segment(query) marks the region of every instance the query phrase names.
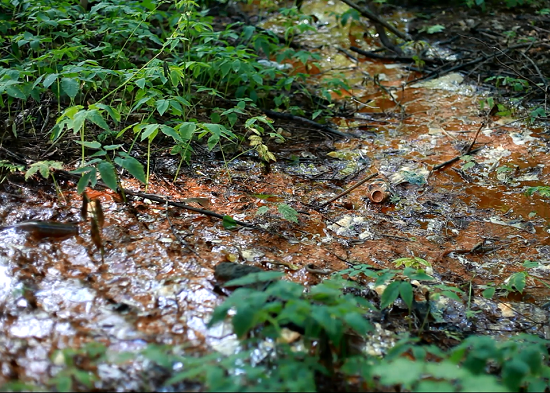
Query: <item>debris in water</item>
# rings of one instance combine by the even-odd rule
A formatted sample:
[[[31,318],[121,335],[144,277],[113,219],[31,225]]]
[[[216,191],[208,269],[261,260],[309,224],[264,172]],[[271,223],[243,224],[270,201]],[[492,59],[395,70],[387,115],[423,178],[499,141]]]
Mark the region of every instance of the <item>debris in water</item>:
[[[34,239],[38,240],[46,238],[54,238],[58,240],[63,240],[76,235],[79,233],[78,225],[74,223],[62,223],[51,221],[43,221],[38,220],[34,221],[27,221],[8,226],[0,227],[0,230],[12,229],[30,234]]]

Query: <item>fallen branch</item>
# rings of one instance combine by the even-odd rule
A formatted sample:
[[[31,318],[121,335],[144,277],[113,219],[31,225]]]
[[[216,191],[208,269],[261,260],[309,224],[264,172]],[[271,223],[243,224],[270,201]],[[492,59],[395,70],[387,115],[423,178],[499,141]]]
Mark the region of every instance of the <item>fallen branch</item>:
[[[148,194],[139,192],[135,192],[125,189],[124,190],[125,194],[148,199],[154,201],[172,206],[181,208],[202,214],[208,216],[218,218],[223,220],[226,216],[212,211],[193,207],[189,205],[177,202],[174,202],[162,197],[158,196],[154,194]],[[234,223],[244,227],[261,230],[263,229],[251,224],[233,219],[232,223]]]
[[[274,111],[266,109],[261,110],[268,116],[273,118],[290,120],[303,123],[313,127],[320,130],[342,137],[349,138],[355,138],[356,135],[341,132],[327,125],[320,124],[314,121],[300,116],[296,116],[291,114],[279,112]]]
[[[378,176],[378,172],[374,172],[374,173],[368,176],[343,192],[326,202],[317,207],[322,208],[333,202],[343,196],[344,196],[374,177]]]
[[[198,208],[182,203],[171,201],[165,198],[152,194],[148,194],[139,192],[135,192],[121,187],[119,191],[125,195],[129,195],[137,197],[146,198],[153,201],[188,210],[208,216],[217,218],[223,220],[226,216],[212,211]],[[258,230],[262,230],[264,229],[248,223],[232,219],[232,223],[242,226]],[[79,180],[81,175],[73,174],[64,170],[55,170],[56,173],[60,173],[67,177]],[[106,189],[110,188],[104,183],[99,180],[96,185]]]
[[[481,130],[485,125],[487,123],[483,122],[482,122],[480,126],[476,132],[472,140],[472,141],[466,150],[465,149],[464,155],[466,155],[470,153],[472,148],[474,145]]]
[[[370,51],[366,51],[361,49],[354,46],[350,46],[350,50],[357,53],[370,58],[383,60],[404,62],[409,63],[415,63],[415,59],[412,58],[414,57],[408,56],[383,55]],[[418,59],[428,64],[435,64],[439,65],[443,64],[443,61],[439,59],[420,58]]]
[[[439,169],[444,167],[445,166],[453,163],[459,160],[464,154],[461,154],[449,160],[434,166],[432,169],[432,172]],[[474,154],[483,149],[485,147],[481,147],[476,149],[475,149],[468,152],[468,154]]]
[[[462,62],[462,60],[455,62],[448,62],[437,69],[430,72],[428,74],[416,79],[407,82],[406,85],[410,85],[422,81],[426,81],[443,76],[452,72],[460,70],[476,64],[495,59],[497,56],[506,55],[507,52],[517,49],[532,47],[544,46],[544,43],[540,42],[535,42],[533,43],[523,43],[511,46],[503,50],[497,49],[501,52],[488,55],[483,55],[467,62]],[[403,60],[395,59],[399,62]],[[459,64],[452,65],[454,63],[458,63]],[[449,68],[444,68],[451,65]],[[482,42],[481,40],[477,40]]]
[[[367,8],[366,7],[362,7],[350,0],[341,0],[349,6],[357,10],[364,16],[372,21],[381,25],[393,33],[398,37],[406,41],[410,41],[411,39],[409,35],[398,30],[398,29],[391,25],[383,19],[378,16]]]

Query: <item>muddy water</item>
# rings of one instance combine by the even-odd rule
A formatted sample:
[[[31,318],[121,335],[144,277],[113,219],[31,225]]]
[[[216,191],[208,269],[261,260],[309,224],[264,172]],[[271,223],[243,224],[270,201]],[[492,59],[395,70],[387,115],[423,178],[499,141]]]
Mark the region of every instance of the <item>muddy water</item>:
[[[126,206],[116,194],[100,191],[90,195],[102,203],[106,221],[102,233],[105,252],[103,260],[90,235],[90,224],[80,218],[81,197],[75,193],[76,184],[69,180],[61,181],[62,198],[50,186],[28,186],[16,180],[2,184],[0,222],[5,227],[30,219],[78,223],[79,234],[64,240],[36,239],[29,233],[8,228],[0,232],[0,384],[17,376],[27,381],[42,382],[56,370],[49,359],[55,350],[94,341],[106,344],[112,352],[141,351],[149,343],[184,344],[194,353],[220,347],[220,338],[229,335],[227,328],[205,329],[211,310],[224,300],[213,277],[214,265],[228,260],[286,272],[286,279],[310,285],[320,282],[325,276],[309,272],[305,267],[312,262],[317,268],[337,271],[359,263],[391,268],[393,259],[415,255],[430,262],[438,279],[455,285],[472,282],[478,294],[488,282],[500,283],[520,268],[525,259],[543,264],[531,274],[547,281],[550,266],[549,201],[524,195],[526,186],[550,184],[547,156],[549,148],[548,130],[491,118],[481,130],[475,147],[483,148],[471,157],[472,167],[465,167],[466,161],[458,161],[432,173],[431,168],[458,155],[461,147],[469,143],[485,118],[480,109],[477,91],[456,76],[425,84],[402,85],[418,76],[394,65],[366,61],[356,62],[336,52],[325,52],[317,80],[327,76],[332,67],[348,76],[351,87],[338,102],[358,110],[354,119],[335,119],[343,131],[354,133],[358,138],[338,142],[308,131],[286,128],[292,135],[286,145],[272,147],[280,158],[267,176],[258,162],[238,159],[230,162],[199,158],[171,184],[170,161],[153,176],[148,192],[174,200],[208,198],[209,209],[264,228],[225,230],[218,219],[138,198]],[[379,206],[366,199],[367,184],[321,209],[313,209],[376,170],[392,186],[392,200]],[[124,370],[131,376],[117,379],[111,370],[100,369],[99,387],[136,389],[138,366]],[[526,293],[535,308],[542,305],[550,294],[540,283],[529,279]],[[354,30],[331,35],[332,28],[304,37],[305,42],[336,36],[338,45],[348,47]],[[282,201],[299,211],[298,225],[285,221],[276,208]],[[494,316],[510,325],[517,323],[517,314],[500,310]],[[143,187],[129,179],[122,186],[137,191]],[[376,77],[387,90],[383,90],[364,74]],[[522,308],[521,299],[510,299],[512,306]],[[481,243],[481,252],[465,253]],[[268,213],[257,215],[259,207],[268,207]]]

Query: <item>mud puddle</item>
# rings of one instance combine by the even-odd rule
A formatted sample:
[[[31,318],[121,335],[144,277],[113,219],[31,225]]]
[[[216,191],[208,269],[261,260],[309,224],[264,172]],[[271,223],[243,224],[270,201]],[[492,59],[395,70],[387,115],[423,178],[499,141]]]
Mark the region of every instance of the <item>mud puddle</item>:
[[[550,184],[550,175],[546,157],[550,148],[546,130],[486,117],[479,107],[480,95],[458,77],[403,87],[403,83],[416,76],[392,64],[356,62],[341,55],[338,65],[353,84],[340,101],[358,108],[354,119],[335,119],[342,130],[358,136],[344,142],[288,126],[288,143],[271,148],[279,158],[267,175],[259,162],[243,158],[227,162],[218,156],[199,157],[171,183],[177,163],[166,157],[160,160],[147,192],[175,201],[187,199],[189,204],[254,224],[264,230],[244,228],[225,229],[220,220],[194,212],[153,202],[146,198],[134,198],[130,205],[123,204],[118,195],[104,191],[89,192],[92,198],[101,201],[105,217],[102,237],[105,250],[103,259],[90,234],[90,224],[81,220],[81,200],[74,181],[60,179],[61,197],[53,187],[13,180],[2,184],[0,216],[3,227],[29,220],[44,220],[78,225],[79,234],[63,240],[37,239],[12,227],[0,231],[0,343],[1,383],[14,378],[43,384],[58,368],[51,358],[56,349],[75,348],[90,342],[104,343],[112,353],[141,351],[151,343],[184,345],[192,354],[219,347],[229,330],[205,328],[213,308],[224,300],[212,272],[220,262],[236,262],[285,272],[287,279],[312,286],[329,274],[363,263],[379,268],[393,268],[395,259],[416,256],[430,262],[435,278],[452,286],[473,285],[477,307],[486,313],[475,322],[477,331],[520,331],[543,332],[548,316],[543,308],[550,291],[529,276],[523,297],[488,301],[478,296],[488,283],[503,283],[511,274],[523,270],[524,260],[537,261],[541,267],[529,270],[532,276],[547,281],[550,263],[549,224],[549,201],[525,194],[526,187]],[[131,367],[123,365],[99,370],[98,388],[139,389],[140,371],[154,374],[143,359]],[[378,205],[367,198],[368,183],[320,209],[321,205],[374,171],[389,186],[391,197]],[[461,155],[460,149],[469,144],[484,121],[474,147],[478,152],[433,172],[431,167]],[[463,304],[446,307],[454,312],[453,323],[465,329],[472,327]],[[298,211],[297,224],[283,219],[280,208],[283,203]],[[126,180],[122,185],[129,190],[144,191],[136,181]],[[321,73],[334,68],[330,60],[318,65]],[[336,35],[349,47],[351,33]],[[365,73],[389,89],[385,93]]]

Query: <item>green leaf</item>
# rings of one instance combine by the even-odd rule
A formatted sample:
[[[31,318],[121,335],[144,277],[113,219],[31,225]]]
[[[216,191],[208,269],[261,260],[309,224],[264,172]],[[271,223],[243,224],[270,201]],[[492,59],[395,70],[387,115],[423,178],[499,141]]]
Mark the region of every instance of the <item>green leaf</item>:
[[[34,164],[30,166],[25,173],[25,181],[26,181],[31,177],[38,172],[40,168],[35,164]]]
[[[56,141],[60,136],[62,133],[64,129],[67,124],[67,119],[64,120],[64,121],[55,125],[51,130],[51,139],[52,141]]]
[[[455,392],[455,388],[453,384],[449,382],[443,381],[437,381],[421,380],[414,391],[417,392]]]
[[[513,274],[510,278],[508,282],[508,285],[514,288],[519,292],[522,293],[526,285],[526,276],[524,272],[518,272]]]
[[[434,277],[427,275],[423,270],[419,270],[416,272],[411,272],[410,274],[405,271],[404,272],[405,275],[412,280],[427,281],[435,281]]]
[[[256,310],[251,307],[244,307],[239,309],[237,313],[233,316],[232,323],[234,330],[235,334],[239,337],[243,337],[246,333],[256,325]]]
[[[231,64],[229,62],[225,61],[221,64],[217,64],[217,69],[221,71],[223,77],[225,77],[229,72],[231,68]]]
[[[177,70],[171,70],[170,75],[170,79],[173,86],[173,87],[177,87],[179,85],[181,78],[180,80],[180,75]]]
[[[537,376],[528,376],[530,377],[526,378],[525,383],[527,386],[527,392],[543,392],[547,390],[548,388],[548,384],[545,380]]]
[[[59,123],[66,117],[70,119],[73,119],[76,114],[83,109],[83,105],[77,105],[69,107],[68,108],[64,110],[60,117],[57,119],[56,123]]]
[[[224,215],[223,217],[222,224],[224,228],[229,230],[237,227],[236,221],[230,216],[228,215]]]
[[[88,148],[95,149],[101,149],[102,146],[100,142],[94,141],[90,142],[86,141],[76,141],[74,142],[78,144],[84,146]]]
[[[28,178],[38,172],[39,172],[44,179],[48,179],[50,172],[50,168],[55,169],[62,169],[63,163],[56,161],[40,161],[30,165],[25,175],[25,180],[28,180]]]
[[[176,130],[180,135],[182,139],[186,141],[191,139],[196,129],[196,123],[190,122],[184,122],[174,128],[176,129]]]
[[[209,322],[208,321],[207,327],[209,328],[215,325],[220,322],[224,321],[227,315],[227,314],[231,308],[231,305],[229,301],[225,301],[225,302],[215,308],[212,314],[212,316]]]
[[[178,134],[174,128],[168,126],[162,125],[160,127],[161,132],[162,132],[166,135],[171,137],[177,142],[183,143],[184,142],[180,135],[181,134]]]
[[[411,308],[412,310],[413,302],[413,292],[412,285],[408,282],[404,281],[400,283],[399,289],[399,293],[401,297],[410,310]]]
[[[344,316],[344,320],[348,326],[352,329],[357,333],[361,335],[365,335],[368,332],[372,330],[372,326],[361,314],[354,312],[350,313],[346,313]]]
[[[39,388],[32,384],[28,383],[24,383],[20,381],[14,380],[3,383],[0,389],[3,391],[10,392],[30,392],[37,391],[40,389]]]
[[[269,211],[269,208],[266,206],[262,206],[256,211],[256,215],[262,215]]]
[[[530,372],[531,374],[540,375],[542,370],[545,366],[543,358],[539,347],[535,345],[526,348],[521,351],[518,356],[516,355],[517,358],[522,361],[529,366]]]
[[[50,74],[46,76],[43,81],[43,86],[46,88],[48,88],[54,83],[58,76],[58,74]]]
[[[219,123],[221,120],[221,118],[220,114],[216,112],[212,112],[210,115],[210,120],[214,123]]]
[[[426,30],[427,33],[430,34],[438,33],[443,31],[444,29],[445,31],[445,26],[437,24],[438,25],[433,25],[428,27]]]
[[[107,112],[114,122],[118,124],[120,122],[121,118],[120,112],[115,108],[109,105],[104,104],[100,103],[96,103],[98,104],[90,105],[91,110],[95,107],[96,107]]]
[[[283,216],[283,218],[289,221],[296,223],[298,223],[298,212],[287,204],[280,204],[279,203],[278,208],[279,213]]]
[[[231,65],[234,72],[237,73],[241,68],[241,61],[237,59],[233,61]]]
[[[533,261],[525,260],[523,264],[523,267],[526,269],[535,268],[540,266],[539,262]]]
[[[488,287],[490,288],[486,288],[482,293],[482,296],[487,299],[492,299],[495,293],[496,289],[495,287]]]
[[[74,99],[78,93],[79,91],[79,83],[74,79],[65,77],[61,79],[61,87],[64,92],[72,99]]]
[[[165,99],[159,99],[161,100],[157,100],[155,104],[157,110],[161,116],[164,114],[169,107],[170,103],[170,101]]]
[[[342,337],[343,333],[343,328],[342,323],[331,314],[328,307],[324,305],[320,306],[316,305],[312,307],[311,317],[324,329],[327,334],[329,338],[334,344],[338,345]]]
[[[71,392],[72,390],[72,380],[71,376],[64,374],[62,375],[56,375],[54,379],[56,384],[57,391],[62,392]]]
[[[27,97],[19,87],[14,85],[11,85],[6,88],[6,90],[7,94],[12,97],[19,99],[25,100]]]
[[[146,346],[147,347],[140,352],[146,358],[166,369],[171,368],[173,364],[173,360],[170,354],[171,348],[166,345],[150,344]]]
[[[520,387],[524,378],[528,375],[529,371],[529,366],[524,362],[516,357],[512,357],[512,358],[505,362],[504,362],[502,370],[502,376],[504,384],[512,391],[519,391],[519,387]]]
[[[543,197],[550,197],[550,186],[538,186],[536,187],[528,187],[526,190],[526,195],[530,196],[537,192]]]
[[[130,156],[125,155],[127,156],[123,157],[116,157],[114,161],[123,168],[127,170],[130,174],[140,181],[145,184],[147,182],[143,166],[138,160]]]
[[[218,143],[220,139],[219,135],[214,134],[210,136],[207,142],[207,144],[209,151],[213,150],[214,148]]]
[[[421,380],[424,373],[424,363],[413,361],[399,357],[392,362],[384,362],[373,367],[373,374],[380,376],[380,384],[387,386],[399,384],[403,384],[406,389],[410,389],[410,386],[419,380]]]
[[[275,296],[283,300],[295,300],[300,298],[305,288],[302,285],[287,281],[279,280],[269,285],[265,291],[267,294]]]
[[[146,80],[144,79],[146,78],[142,78],[137,80],[136,79],[135,84],[142,89],[145,87]]]
[[[86,388],[91,389],[92,386],[94,381],[97,380],[97,377],[91,373],[87,371],[81,370],[75,368],[72,370],[73,376],[79,383],[83,384]]]
[[[116,150],[122,147],[124,145],[122,144],[118,144],[114,145],[105,145],[104,144],[103,149],[107,151],[113,150]]]
[[[89,156],[89,158],[93,158],[95,159],[99,157],[103,157],[107,155],[107,151],[101,149],[97,151],[96,152]],[[91,164],[89,161],[88,164]]]
[[[181,382],[187,380],[192,380],[198,379],[197,377],[202,377],[205,375],[207,368],[211,367],[208,363],[203,365],[195,365],[195,367],[191,367],[187,368],[182,372],[176,373],[165,382],[165,386],[170,386]]]
[[[341,295],[341,288],[333,284],[336,282],[331,283],[328,281],[324,281],[321,285],[317,285],[312,287],[309,293],[309,297],[314,301],[329,302],[334,299],[338,299]]]
[[[381,297],[381,301],[380,306],[381,309],[384,309],[393,304],[393,303],[397,298],[399,295],[401,282],[399,281],[395,281],[391,283],[385,288],[385,289]]]
[[[227,129],[227,128],[220,124],[204,123],[203,122],[202,127],[210,132],[214,135],[216,135],[220,137],[223,136],[229,139],[234,139],[235,135]]]
[[[141,141],[142,141],[150,137],[154,138],[156,136],[155,131],[157,131],[160,125],[158,124],[149,124],[142,130],[141,137]]]
[[[314,120],[320,115],[323,113],[323,110],[321,109],[317,110],[312,114],[312,120]]]
[[[406,267],[411,267],[416,269],[422,267],[420,266],[424,266],[431,267],[431,264],[427,261],[421,258],[417,257],[406,257],[402,258],[399,258],[393,261],[396,267],[403,265]]]
[[[91,110],[88,110],[87,113],[86,118],[105,130],[109,130],[110,129],[108,125],[99,111],[95,109]]]
[[[75,114],[73,118],[69,121],[68,126],[69,128],[73,129],[74,133],[76,133],[80,131],[86,119],[87,113],[87,111],[83,110],[81,110]]]
[[[96,179],[96,173],[97,173],[95,168],[91,168],[93,169],[88,172],[83,174],[79,181],[77,185],[77,193],[82,194],[87,186],[91,182],[95,183]]]
[[[451,299],[455,300],[459,302],[462,302],[462,300],[459,295],[455,292],[451,291],[443,291],[440,293],[441,295]]]
[[[108,162],[104,161],[99,163],[97,167],[100,174],[101,178],[109,188],[115,191],[118,189],[117,178],[115,169],[113,165]]]
[[[260,272],[256,273],[250,273],[243,277],[237,279],[231,280],[224,284],[225,287],[240,286],[248,285],[253,284],[264,282],[268,282],[279,278],[283,276],[284,274],[280,272]]]

